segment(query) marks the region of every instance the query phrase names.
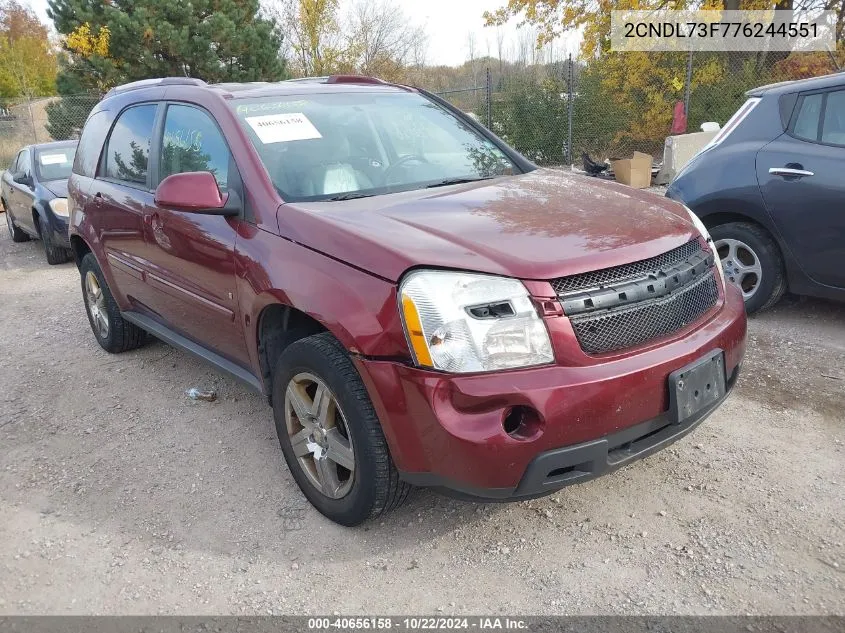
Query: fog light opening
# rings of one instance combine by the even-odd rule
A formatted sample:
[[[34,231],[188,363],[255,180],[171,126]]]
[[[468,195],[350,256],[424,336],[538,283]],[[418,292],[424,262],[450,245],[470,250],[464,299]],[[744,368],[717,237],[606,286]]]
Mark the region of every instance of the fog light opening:
[[[528,439],[537,435],[540,431],[542,426],[542,422],[538,413],[530,407],[519,405],[508,409],[505,413],[502,424],[504,431],[510,436],[516,439]]]

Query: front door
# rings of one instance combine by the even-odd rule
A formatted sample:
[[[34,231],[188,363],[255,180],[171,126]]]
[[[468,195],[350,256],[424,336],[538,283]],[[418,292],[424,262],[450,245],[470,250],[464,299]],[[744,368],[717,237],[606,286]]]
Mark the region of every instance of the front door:
[[[766,206],[781,234],[806,274],[818,283],[845,288],[845,158],[845,90],[807,93],[800,97],[788,131],[758,151],[756,164],[758,179]]]
[[[147,281],[156,291],[156,309],[167,326],[239,364],[248,365],[249,359],[238,314],[235,275],[235,245],[240,218],[184,212],[153,205],[148,212],[145,229],[147,242],[150,246]],[[202,109],[182,104],[167,104],[161,135],[157,140],[157,182],[175,173],[209,171],[213,173],[222,192],[240,185],[240,179],[225,140],[213,119]]]

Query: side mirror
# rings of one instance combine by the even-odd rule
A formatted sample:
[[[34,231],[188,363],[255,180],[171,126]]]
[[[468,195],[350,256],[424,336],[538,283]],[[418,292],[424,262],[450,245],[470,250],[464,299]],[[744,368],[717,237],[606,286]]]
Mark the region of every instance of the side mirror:
[[[214,215],[230,216],[239,214],[241,210],[241,205],[237,195],[232,192],[222,195],[212,172],[203,172],[186,172],[171,175],[164,179],[156,189],[154,198],[156,205],[163,207],[186,212]]]
[[[14,173],[12,177],[14,182],[20,184],[30,187],[32,187],[32,178],[24,172],[20,171]]]

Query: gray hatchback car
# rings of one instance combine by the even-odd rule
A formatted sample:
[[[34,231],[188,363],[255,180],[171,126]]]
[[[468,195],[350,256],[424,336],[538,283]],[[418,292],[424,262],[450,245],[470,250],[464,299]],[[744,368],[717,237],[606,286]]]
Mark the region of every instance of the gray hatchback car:
[[[703,220],[715,242],[727,280],[741,289],[749,314],[774,305],[787,290],[799,294],[845,300],[845,72],[821,77],[764,86],[748,92],[748,99],[711,142],[685,166],[671,184],[666,195],[687,205]]]

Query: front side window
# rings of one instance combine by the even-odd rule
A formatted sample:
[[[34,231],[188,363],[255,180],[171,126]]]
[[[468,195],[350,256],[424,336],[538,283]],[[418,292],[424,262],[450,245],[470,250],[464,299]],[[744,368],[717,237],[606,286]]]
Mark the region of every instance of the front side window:
[[[43,181],[58,180],[66,180],[70,175],[75,156],[76,150],[75,146],[52,148],[39,149],[35,153],[35,167],[39,180]]]
[[[226,191],[230,157],[230,153],[225,141],[214,121],[204,112],[194,107],[181,105],[170,105],[167,110],[162,141],[160,173],[160,179],[176,173],[200,171],[209,171],[214,175],[221,190]]]
[[[30,160],[30,153],[28,149],[24,149],[19,153],[18,158],[16,165],[16,172],[21,173],[27,176],[31,175]]]
[[[119,116],[108,139],[105,166],[105,177],[146,187],[147,183],[148,163],[156,111],[156,104],[145,104],[127,109]]]
[[[828,93],[825,106],[825,110],[821,136],[821,142],[840,145],[845,145],[845,90],[841,90]]]
[[[814,141],[818,141],[818,127],[822,109],[823,94],[813,94],[804,97],[801,101],[800,107],[793,128],[793,134],[798,137],[807,140]]]
[[[436,103],[417,93],[343,92],[232,100],[232,107],[263,162],[279,194],[287,201],[299,201],[370,196],[501,176],[519,171],[502,150],[470,126]]]

